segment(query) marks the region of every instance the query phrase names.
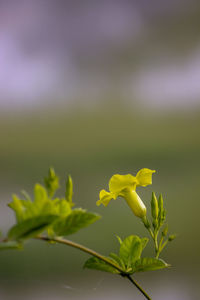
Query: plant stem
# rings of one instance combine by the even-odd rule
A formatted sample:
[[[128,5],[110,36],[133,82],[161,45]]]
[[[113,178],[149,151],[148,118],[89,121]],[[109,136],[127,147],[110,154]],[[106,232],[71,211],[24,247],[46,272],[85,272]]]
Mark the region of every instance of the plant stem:
[[[123,269],[118,266],[113,262],[95,251],[79,244],[75,242],[69,240],[56,237],[57,238],[51,238],[40,236],[38,236],[37,239],[49,242],[54,242],[64,244],[78,249],[91,255],[100,259],[108,264],[113,267],[121,273],[126,274],[123,270]]]
[[[125,272],[121,267],[117,265],[113,262],[112,261],[93,250],[86,247],[75,242],[66,239],[55,237],[57,238],[50,238],[42,236],[38,236],[35,238],[43,241],[52,242],[54,242],[64,244],[75,248],[87,253],[95,257],[96,257],[105,262],[119,271],[119,275],[123,276],[121,277],[125,277],[134,285],[135,285],[138,290],[144,295],[146,299],[151,300],[150,296],[146,293],[138,283],[131,277],[129,273]]]
[[[157,255],[156,253],[156,258],[159,258],[159,256],[162,250],[161,247],[163,242],[163,238],[165,237],[162,236],[159,243],[158,248]]]
[[[168,240],[166,240],[162,245],[160,249],[160,253],[162,251],[167,244],[168,242]]]
[[[126,275],[126,278],[132,282],[132,284],[134,284],[137,288],[139,291],[140,289],[140,292],[147,298],[145,299],[152,300],[150,297],[142,288],[130,275]]]
[[[156,254],[156,258],[158,258],[157,255],[159,255],[159,254],[158,239],[157,241],[158,237],[158,231],[156,230],[155,229],[154,236],[155,250]]]
[[[152,228],[148,228],[148,230],[150,234],[154,241],[154,234],[152,230],[150,229]]]

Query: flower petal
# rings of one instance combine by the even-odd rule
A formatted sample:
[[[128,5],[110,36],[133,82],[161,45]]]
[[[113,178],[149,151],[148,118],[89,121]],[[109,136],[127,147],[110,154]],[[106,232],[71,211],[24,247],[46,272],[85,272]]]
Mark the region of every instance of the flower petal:
[[[99,199],[96,203],[97,207],[98,206],[101,204],[104,204],[102,205],[107,206],[112,199],[116,199],[115,195],[104,190],[101,190],[99,194]]]
[[[136,188],[136,185],[138,182],[136,177],[130,174],[124,175],[116,174],[112,176],[109,182],[109,188],[112,193],[119,193],[125,188],[129,187],[133,189],[134,189],[134,185]]]
[[[138,182],[137,185],[142,186],[146,186],[152,184],[152,173],[153,173],[157,172],[155,170],[151,170],[146,168],[141,169],[137,174],[136,177]]]

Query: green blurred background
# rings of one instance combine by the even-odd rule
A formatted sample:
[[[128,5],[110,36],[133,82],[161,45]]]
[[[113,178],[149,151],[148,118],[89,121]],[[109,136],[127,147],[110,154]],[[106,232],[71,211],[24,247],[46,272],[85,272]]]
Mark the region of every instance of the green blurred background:
[[[106,255],[117,250],[118,245],[115,234],[123,238],[130,234],[146,235],[144,228],[122,200],[111,202],[107,208],[95,206],[99,191],[107,186],[109,178],[115,173],[134,174],[141,168],[155,169],[152,186],[137,190],[149,210],[152,191],[163,194],[168,215],[170,233],[177,233],[178,238],[167,247],[162,256],[173,267],[168,270],[140,274],[135,277],[154,299],[198,299],[199,289],[200,244],[199,239],[199,219],[200,115],[199,56],[198,51],[200,43],[199,32],[200,8],[196,2],[179,1],[164,3],[155,1],[150,8],[146,2],[114,1],[91,2],[49,1],[47,11],[42,1],[16,4],[2,1],[1,11],[4,27],[0,54],[5,67],[0,75],[0,166],[1,192],[0,226],[4,235],[14,222],[13,213],[7,206],[12,194],[25,190],[32,195],[34,183],[42,181],[50,166],[54,167],[64,185],[67,174],[71,174],[74,182],[74,201],[76,205],[100,213],[104,218],[73,236],[72,240],[82,243]],[[82,269],[83,262],[88,256],[73,249],[58,245],[47,245],[37,241],[28,242],[23,251],[0,252],[0,299],[44,300],[83,299],[143,299],[136,289],[124,280],[108,274]],[[152,255],[151,242],[145,251],[145,255]],[[7,48],[14,49],[5,56]],[[44,65],[45,55],[50,58]],[[63,188],[58,193],[63,194]],[[19,36],[25,37],[20,41]],[[12,64],[8,62],[10,56]]]

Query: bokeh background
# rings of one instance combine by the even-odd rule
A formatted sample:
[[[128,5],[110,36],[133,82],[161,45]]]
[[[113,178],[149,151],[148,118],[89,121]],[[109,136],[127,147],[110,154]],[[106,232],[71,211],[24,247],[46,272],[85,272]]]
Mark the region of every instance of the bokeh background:
[[[200,198],[199,194],[200,142],[200,3],[192,0],[149,1],[107,0],[98,1],[26,0],[0,0],[0,198],[0,227],[4,235],[14,222],[13,213],[7,206],[12,194],[25,190],[32,194],[34,184],[42,181],[50,166],[54,167],[63,184],[68,173],[72,175],[75,187],[74,200],[77,205],[100,213],[103,217],[100,221],[72,236],[72,240],[82,243],[106,255],[117,250],[118,244],[114,234],[124,237],[130,234],[147,235],[142,225],[122,200],[111,203],[107,208],[95,206],[100,188],[106,188],[109,178],[115,173],[135,173],[141,168],[145,167],[157,170],[153,177],[153,185],[137,190],[148,208],[152,191],[163,192],[171,231],[179,236],[163,253],[163,258],[173,266],[168,270],[139,274],[135,277],[155,300],[181,300],[198,299],[200,258],[199,223]],[[142,295],[127,281],[109,274],[81,269],[88,256],[70,248],[33,241],[28,243],[23,251],[0,252],[0,299],[10,300],[117,299],[143,299]],[[145,255],[152,255],[152,247],[145,249]]]

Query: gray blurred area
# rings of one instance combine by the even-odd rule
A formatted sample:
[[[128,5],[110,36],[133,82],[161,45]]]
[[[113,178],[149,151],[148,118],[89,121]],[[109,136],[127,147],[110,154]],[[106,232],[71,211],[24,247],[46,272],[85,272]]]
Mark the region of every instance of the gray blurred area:
[[[71,174],[75,185],[74,198],[76,205],[99,213],[103,216],[96,224],[81,231],[70,238],[107,255],[111,252],[116,252],[118,246],[115,233],[123,238],[130,234],[147,235],[142,225],[122,200],[111,202],[107,208],[95,206],[99,191],[107,186],[109,178],[115,173],[134,174],[142,167],[155,169],[152,186],[138,189],[138,193],[150,211],[151,192],[163,193],[171,232],[179,236],[163,252],[162,258],[172,265],[170,269],[136,275],[137,279],[154,300],[182,300],[199,299],[199,270],[200,262],[199,221],[200,115],[200,7],[198,1],[122,1],[35,1],[31,0],[5,1],[0,0],[0,188],[0,227],[4,235],[14,222],[14,215],[7,206],[13,193],[19,194],[24,189],[32,195],[34,183],[42,181],[50,166],[54,167],[63,184],[67,174]],[[26,243],[24,251],[6,251],[0,253],[0,299],[10,300],[117,299],[144,299],[127,280],[109,274],[81,269],[88,256],[75,250],[59,245],[47,245],[37,241]],[[153,255],[151,242],[145,251],[145,255]],[[64,187],[57,194],[64,194]]]

